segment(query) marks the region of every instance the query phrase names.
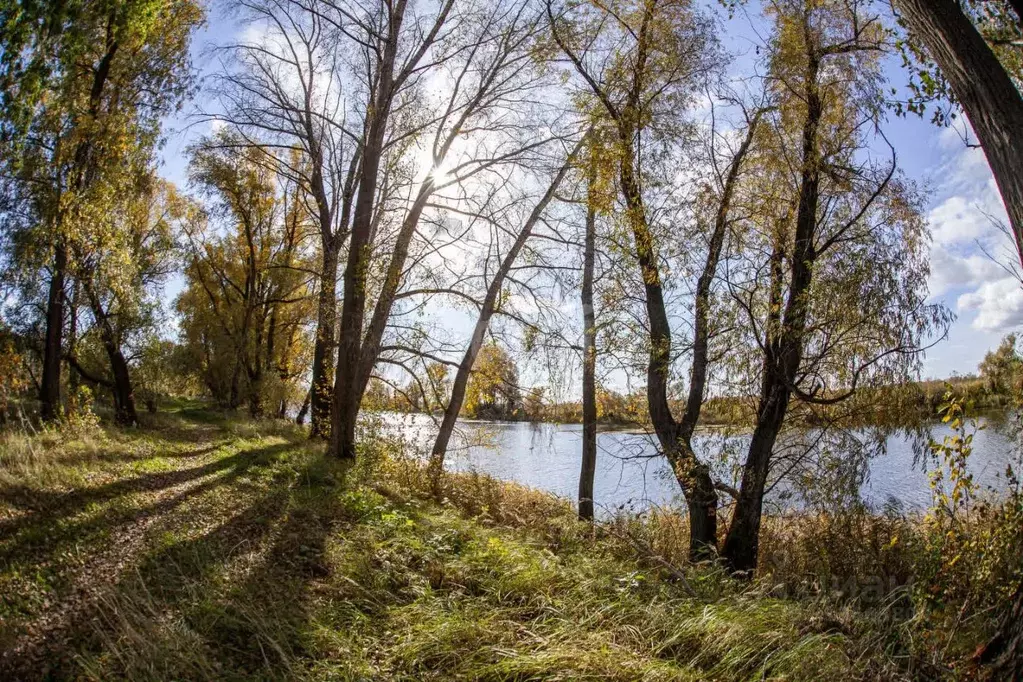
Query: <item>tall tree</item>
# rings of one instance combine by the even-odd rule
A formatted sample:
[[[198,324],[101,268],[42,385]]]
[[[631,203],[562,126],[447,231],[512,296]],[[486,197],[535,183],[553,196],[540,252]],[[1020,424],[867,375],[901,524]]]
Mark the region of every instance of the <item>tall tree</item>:
[[[350,460],[355,458],[355,428],[361,400],[360,372],[369,265],[371,255],[375,202],[381,165],[384,159],[388,127],[393,109],[401,103],[402,92],[415,83],[421,75],[423,61],[435,48],[454,5],[454,0],[445,0],[432,12],[417,13],[407,0],[380,2],[365,7],[355,3],[333,5],[338,28],[366,27],[359,41],[366,46],[366,77],[369,88],[359,181],[355,199],[347,260],[343,278],[343,302],[340,323],[339,352],[331,413],[331,431],[328,454]]]
[[[1006,206],[1017,249],[1023,263],[1023,139],[1023,99],[1011,75],[956,0],[892,0],[893,5],[911,30],[911,39],[921,40],[968,117],[988,160]],[[1012,0],[1011,5],[1018,19],[1023,18],[1023,2]]]
[[[709,469],[696,455],[690,444],[698,411],[694,406],[681,423],[673,415],[669,400],[672,333],[656,242],[644,196],[642,143],[647,128],[676,120],[706,66],[709,27],[697,19],[689,2],[670,0],[650,0],[608,8],[600,7],[555,18],[552,3],[548,3],[553,38],[591,94],[593,112],[606,120],[615,134],[614,165],[625,208],[625,221],[633,241],[634,254],[643,286],[648,329],[647,400],[650,419],[658,441],[686,497],[691,530],[690,553],[695,560],[713,556],[716,547],[718,498]]]
[[[40,399],[43,419],[54,419],[59,412],[67,285],[75,249],[74,241],[114,206],[144,166],[152,163],[151,154],[159,140],[161,118],[179,105],[190,83],[187,55],[192,30],[202,19],[202,10],[189,0],[166,3],[153,0],[129,0],[111,3],[84,3],[40,21],[41,33],[25,42],[25,34],[17,29],[4,37],[21,41],[28,55],[10,73],[21,73],[18,86],[36,95],[37,107],[11,107],[17,120],[4,128],[12,136],[2,147],[6,181],[16,184],[31,213],[28,226],[34,240],[46,246],[45,268],[48,274]]]
[[[232,43],[222,49],[231,57],[225,71],[215,76],[221,111],[209,115],[235,130],[234,144],[274,148],[282,152],[266,157],[278,172],[295,183],[319,229],[319,252],[317,315],[310,393],[311,437],[325,437],[329,432],[329,416],[335,367],[337,312],[337,275],[351,223],[353,202],[358,187],[364,119],[345,57],[345,34],[324,17],[325,5],[287,0],[233,0],[247,22],[258,31],[258,41]]]
[[[210,225],[199,215],[188,229],[187,286],[177,301],[187,342],[201,362],[211,394],[231,408],[246,400],[252,417],[265,416],[268,399],[276,395],[270,388],[275,381],[293,382],[304,374],[302,331],[309,319],[311,299],[306,243],[311,236],[308,215],[293,183],[282,181],[262,158],[267,152],[258,148],[226,144],[229,135],[222,132],[220,140],[196,147],[191,168],[192,178],[214,202],[209,215],[222,220]],[[277,394],[273,406],[277,414],[286,395]]]
[[[390,197],[377,196],[365,237],[370,240],[357,249],[355,208],[346,274],[341,343],[332,418],[331,452],[343,456],[354,456],[354,428],[362,397],[378,363],[394,361],[381,353],[410,350],[411,344],[387,335],[399,300],[406,304],[448,291],[434,284],[433,272],[424,276],[428,286],[412,286],[415,273],[429,268],[427,262],[439,247],[420,234],[421,219],[429,212],[458,212],[467,186],[518,162],[560,137],[549,125],[532,125],[531,110],[538,108],[535,95],[544,75],[533,50],[542,29],[542,14],[532,10],[526,1],[504,6],[466,4],[441,31],[452,4],[443,3],[435,14],[421,16],[422,30],[397,39],[402,50],[412,51],[401,70],[395,72],[392,97],[407,108],[415,105],[423,113],[407,131],[396,126],[385,134],[383,149],[389,156],[392,183],[405,177],[403,190]],[[428,72],[451,83],[451,88],[438,97],[412,99],[415,89]],[[424,174],[407,157],[411,150],[424,147],[428,154]],[[365,189],[370,143],[365,144],[360,193]],[[377,107],[365,130],[388,122],[376,120]],[[459,40],[436,40],[431,37],[436,31]],[[364,315],[367,303],[374,304],[366,325]],[[422,69],[414,64],[427,59]]]
[[[730,569],[741,574],[755,569],[765,492],[783,428],[790,423],[794,403],[810,406],[835,406],[853,397],[864,382],[895,383],[908,380],[920,352],[922,339],[933,330],[943,331],[947,316],[943,308],[926,304],[925,228],[913,189],[898,177],[896,159],[873,161],[867,151],[881,122],[880,58],[885,34],[879,17],[864,15],[844,0],[773,0],[768,7],[776,29],[770,48],[769,86],[778,104],[758,164],[755,189],[760,207],[746,235],[753,256],[745,279],[735,275],[745,269],[735,264],[729,284],[761,362],[750,381],[756,392],[756,420],[742,471],[742,480],[722,554]]]
[[[583,269],[580,295],[583,315],[582,404],[583,429],[580,477],[578,491],[578,513],[581,520],[592,521],[594,517],[594,480],[596,467],[597,443],[596,364],[596,320],[593,293],[596,240],[596,229],[598,166],[595,144],[591,143],[590,157],[586,177],[586,201],[583,256]]]

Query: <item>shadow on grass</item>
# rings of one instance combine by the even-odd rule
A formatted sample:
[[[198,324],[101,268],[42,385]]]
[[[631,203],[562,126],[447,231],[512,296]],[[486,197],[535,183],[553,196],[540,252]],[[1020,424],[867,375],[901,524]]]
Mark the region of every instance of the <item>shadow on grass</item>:
[[[188,499],[234,481],[253,467],[267,465],[278,455],[295,446],[288,443],[241,451],[199,466],[167,472],[147,474],[65,494],[61,494],[18,486],[0,489],[0,499],[29,510],[28,514],[0,524],[0,537],[13,539],[0,545],[0,572],[6,572],[13,563],[40,564],[67,545],[87,543],[90,538],[101,539],[105,531],[124,524],[167,513]],[[143,508],[121,507],[111,504],[101,513],[79,521],[70,520],[93,504],[110,503],[126,495],[144,492],[155,493],[222,472],[226,473]]]
[[[77,641],[83,643],[77,654],[87,660],[116,661],[115,669],[103,673],[130,679],[212,679],[289,678],[294,672],[292,664],[303,657],[303,634],[313,616],[310,595],[312,583],[329,572],[323,555],[335,514],[336,489],[325,485],[315,474],[316,463],[293,473],[290,484],[274,485],[245,509],[201,536],[180,540],[147,555],[133,572],[122,576],[121,594],[144,595],[144,609],[130,597],[79,618]],[[179,637],[191,642],[198,653],[182,658]],[[76,670],[50,669],[52,678],[74,677]],[[164,618],[175,623],[174,628],[166,628]]]
[[[164,474],[152,474],[112,483],[76,496],[70,505],[66,499],[28,518],[18,537],[0,550],[0,571],[30,572],[44,570],[49,558],[75,553],[83,566],[89,567],[90,557],[100,558],[107,547],[103,540],[118,527],[151,518],[166,519],[165,524],[171,532],[184,521],[169,514],[187,500],[233,483],[251,469],[271,464],[278,455],[296,446],[285,443],[240,452],[202,466]],[[268,482],[271,491],[205,535],[175,543],[137,561],[134,557],[107,557],[118,565],[128,564],[142,579],[147,589],[169,600],[187,585],[202,579],[208,569],[245,551],[260,540],[288,505],[289,486]],[[70,674],[68,651],[60,652],[92,617],[96,604],[70,604],[71,622],[51,625],[43,623],[29,638],[9,630],[0,638],[9,642],[20,637],[20,645],[0,654],[0,679],[61,679]],[[81,522],[67,521],[68,517],[95,500],[109,500],[132,492],[161,490],[213,474],[211,478],[143,508],[110,508]],[[74,591],[56,590],[62,581],[54,576],[52,601],[79,600]]]

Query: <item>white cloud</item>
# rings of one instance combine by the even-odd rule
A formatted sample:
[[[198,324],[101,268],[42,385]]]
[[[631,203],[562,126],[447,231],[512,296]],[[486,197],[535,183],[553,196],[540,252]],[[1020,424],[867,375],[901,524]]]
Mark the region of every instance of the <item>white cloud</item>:
[[[928,217],[933,241],[930,252],[931,275],[928,282],[931,299],[936,299],[951,292],[962,293],[957,302],[959,311],[978,310],[978,321],[974,324],[995,325],[982,327],[990,330],[1006,323],[1001,320],[1013,318],[1005,309],[998,313],[987,298],[996,291],[990,285],[1006,286],[1000,282],[1008,276],[1000,262],[1015,262],[1015,250],[999,225],[1007,222],[1004,206],[982,151],[963,147],[959,134],[946,129],[939,136],[939,146],[947,149],[958,148],[941,167],[940,200],[929,210]]]
[[[985,255],[974,254],[961,256],[943,247],[932,247],[930,258],[931,274],[928,282],[929,292],[932,298],[940,297],[951,290],[967,287],[975,287],[985,283],[995,281],[1006,276],[1005,269]]]
[[[1004,332],[1023,325],[1023,286],[1016,279],[1007,276],[996,281],[984,283],[974,291],[963,294],[958,298],[957,305],[961,311],[977,311],[971,326],[976,330]]]
[[[932,209],[928,216],[934,243],[939,246],[948,246],[974,241],[991,233],[996,227],[990,216],[997,215],[994,210],[1002,211],[1001,206],[992,205],[991,197],[986,192],[980,196],[974,195],[970,196],[956,195],[949,197]]]

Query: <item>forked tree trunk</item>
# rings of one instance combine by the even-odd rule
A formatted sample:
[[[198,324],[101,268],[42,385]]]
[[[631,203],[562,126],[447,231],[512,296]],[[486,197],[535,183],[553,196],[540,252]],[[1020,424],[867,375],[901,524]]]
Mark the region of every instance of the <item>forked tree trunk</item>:
[[[581,520],[592,521],[594,517],[594,484],[597,449],[597,417],[595,375],[596,359],[596,337],[595,314],[593,306],[593,287],[596,233],[596,219],[593,193],[595,181],[595,163],[592,159],[588,181],[588,197],[586,217],[581,301],[583,312],[582,412],[583,424],[581,467],[578,492],[578,513]]]
[[[356,455],[355,429],[361,402],[359,372],[366,301],[366,276],[370,259],[372,223],[376,186],[383,149],[391,81],[393,73],[397,36],[388,42],[388,52],[379,79],[376,109],[370,119],[363,160],[363,173],[356,198],[349,250],[343,279],[344,287],[336,376],[331,406],[331,429],[328,452],[332,456],[347,460],[354,460]]]
[[[757,563],[763,502],[771,456],[786,415],[791,394],[802,359],[810,290],[817,253],[815,247],[820,189],[819,129],[823,113],[823,103],[818,83],[821,66],[818,55],[810,53],[806,70],[806,118],[803,125],[801,159],[802,164],[788,295],[779,329],[772,333],[772,324],[765,325],[768,330],[764,345],[763,380],[756,424],[744,467],[741,486],[722,554],[729,569],[735,574],[750,575]],[[783,260],[780,239],[772,255],[771,310],[776,310],[780,300],[774,299],[781,285],[780,266]]]
[[[1006,207],[1017,248],[1023,262],[1023,98],[1003,66],[955,0],[894,0],[895,7],[908,24],[912,32],[925,44],[969,119],[990,165]],[[1023,11],[1023,2],[1011,0],[1016,13]]]
[[[622,130],[618,137],[624,147],[619,165],[619,176],[633,234],[637,258],[644,287],[649,328],[649,355],[647,371],[647,399],[650,418],[659,443],[686,497],[690,524],[690,560],[701,561],[716,556],[717,538],[717,494],[707,467],[701,464],[688,444],[672,414],[668,399],[668,385],[672,342],[670,325],[664,300],[662,284],[640,189],[635,173],[630,130]]]
[[[407,38],[404,25],[408,0],[397,0],[387,5],[385,20],[387,26],[373,85],[372,100],[366,116],[366,137],[362,146],[361,171],[354,207],[348,254],[344,275],[344,297],[342,306],[338,361],[331,410],[331,431],[327,455],[353,461],[356,455],[355,429],[365,384],[362,380],[362,340],[366,301],[366,280],[373,240],[375,199],[381,160],[384,154],[386,133],[395,94],[412,74],[438,37],[453,7],[453,0],[444,0],[429,29],[420,34],[420,45],[411,55],[400,55],[399,43]]]

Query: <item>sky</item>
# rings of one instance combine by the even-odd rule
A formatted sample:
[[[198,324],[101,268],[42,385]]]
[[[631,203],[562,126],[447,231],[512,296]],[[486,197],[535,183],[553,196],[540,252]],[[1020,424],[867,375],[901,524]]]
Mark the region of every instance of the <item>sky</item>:
[[[940,128],[918,117],[901,118],[891,117],[884,131],[896,149],[901,170],[928,192],[926,215],[931,231],[929,294],[932,302],[942,303],[957,316],[945,340],[937,342],[924,356],[922,378],[939,378],[974,373],[986,352],[996,347],[1005,334],[1019,330],[1023,322],[1023,288],[1011,269],[1020,262],[1011,240],[998,225],[1008,224],[1004,208],[982,150],[973,146],[976,141],[963,118],[955,128]],[[161,173],[182,187],[187,187],[186,147],[211,129],[209,124],[195,121],[195,109],[205,101],[201,86],[197,98],[167,125],[167,140],[162,150]],[[217,68],[218,62],[210,47],[238,38],[245,29],[240,20],[228,14],[216,2],[210,7],[208,22],[196,35],[192,49],[193,65],[201,76]],[[724,49],[749,54],[750,23],[739,18],[722,24]],[[898,60],[892,59],[885,69],[892,85],[899,88],[906,80]],[[164,290],[169,305],[183,284],[177,277]],[[452,315],[449,320],[453,327],[467,326],[464,316]],[[745,59],[739,56],[734,63],[741,64]]]

